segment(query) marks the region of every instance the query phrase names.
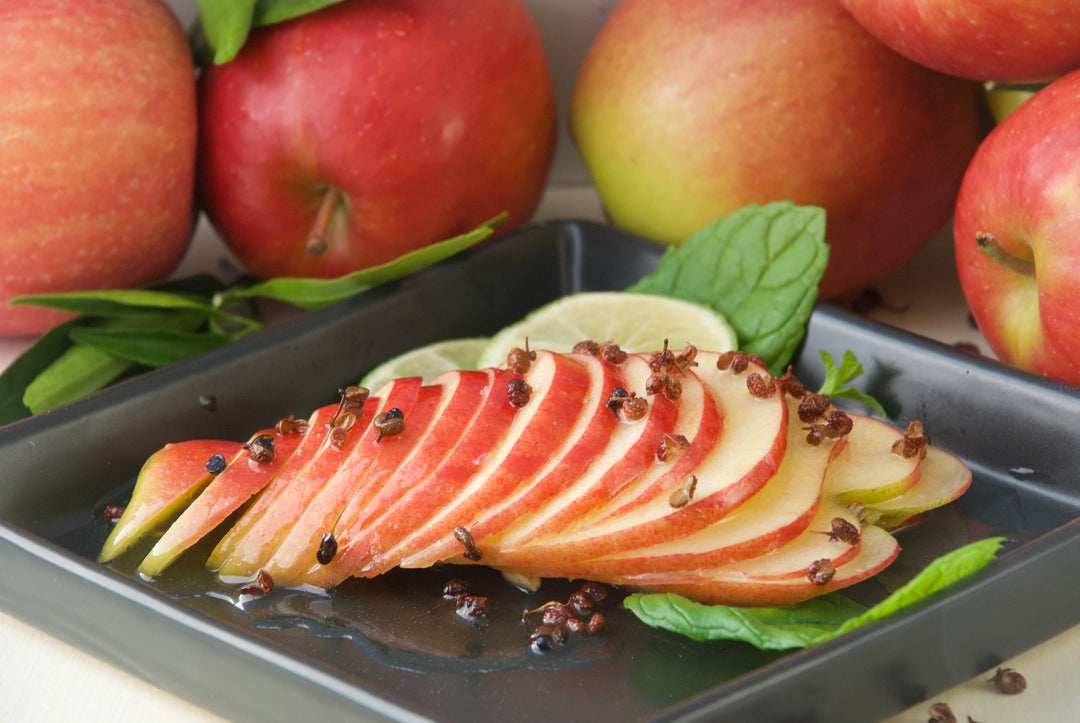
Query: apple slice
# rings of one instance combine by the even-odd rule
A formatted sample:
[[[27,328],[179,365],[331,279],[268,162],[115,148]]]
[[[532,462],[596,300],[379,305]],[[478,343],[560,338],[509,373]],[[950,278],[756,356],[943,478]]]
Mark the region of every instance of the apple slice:
[[[321,488],[350,456],[353,450],[373,434],[371,420],[378,414],[397,407],[408,421],[423,383],[419,376],[390,381],[380,389],[379,396],[365,402],[361,416],[356,420],[362,427],[351,427],[337,445],[329,437],[330,424],[325,424],[320,445],[309,447],[309,455],[301,456],[299,452],[283,468],[274,483],[281,483],[277,492],[216,572],[223,582],[251,581],[266,564]]]
[[[559,563],[560,576],[575,576],[600,579],[612,574],[624,574],[628,569],[640,572],[667,572],[718,566],[763,555],[792,541],[806,530],[818,512],[824,480],[831,462],[847,445],[847,439],[826,440],[816,446],[807,443],[805,430],[797,423],[788,424],[786,454],[776,474],[750,499],[704,529],[673,540],[590,560],[566,560]],[[788,399],[789,417],[797,419],[798,400]],[[556,570],[544,570],[542,576],[555,576]]]
[[[261,491],[237,522],[225,534],[215,547],[205,565],[212,570],[220,567],[232,552],[235,546],[255,523],[288,481],[279,474]],[[282,466],[292,468],[309,458],[325,439],[328,431],[327,424],[337,410],[337,404],[322,406],[313,412],[309,419],[309,425],[293,454]]]
[[[462,550],[462,543],[453,535],[454,525],[448,525],[445,519],[459,520],[458,524],[468,528],[475,545],[480,548],[487,537],[515,522],[520,515],[520,510],[537,509],[582,476],[585,471],[607,447],[620,423],[618,412],[609,405],[613,390],[624,385],[624,381],[616,365],[589,354],[570,354],[566,356],[582,365],[589,379],[581,405],[581,412],[560,445],[549,450],[547,458],[526,484],[519,484],[513,492],[499,500],[496,493],[489,494],[486,506],[477,506],[475,495],[466,505],[462,499],[454,508],[446,508],[427,525],[410,535],[389,551],[388,556],[402,555],[400,566],[423,568],[454,556]],[[508,489],[512,480],[500,482],[495,475],[514,473],[504,460],[501,470],[491,476],[485,486],[493,491],[497,485]],[[517,444],[529,444],[528,440],[522,438]]]
[[[847,444],[830,466],[826,476],[824,488],[827,493],[838,495],[844,504],[856,502],[867,505],[895,497],[912,487],[920,478],[920,458],[916,456],[906,458],[891,451],[895,442],[903,438],[903,434],[884,422],[861,415],[848,413],[853,428],[846,437]]]
[[[589,375],[581,364],[565,355],[538,350],[524,378],[532,394],[525,406],[515,407],[509,400],[507,382],[520,376],[500,369],[484,407],[458,445],[445,460],[425,478],[414,480],[412,488],[391,500],[389,506],[373,504],[370,519],[362,521],[350,551],[351,574],[363,577],[378,575],[399,564],[400,556],[386,554],[399,542],[438,516],[452,535],[458,525],[468,525],[477,512],[497,502],[528,481],[565,439],[583,410]]]
[[[778,386],[770,395],[762,397],[752,395],[746,381],[752,373],[771,380],[766,370],[753,364],[744,372],[717,369],[718,354],[705,352],[698,354],[699,366],[686,372],[687,378],[697,376],[724,416],[723,435],[719,434],[719,423],[709,436],[691,438],[691,446],[670,465],[654,464],[641,483],[635,483],[630,499],[618,498],[615,511],[599,510],[575,526],[515,550],[499,550],[494,564],[527,569],[552,569],[562,560],[589,559],[652,546],[689,535],[713,523],[754,495],[776,472],[784,456],[788,433],[788,411]],[[672,492],[681,487],[691,474],[697,479],[694,498],[683,507],[672,507]],[[694,456],[695,445],[704,444],[709,452],[699,461]]]
[[[650,401],[647,417],[635,422],[624,421],[616,427],[606,448],[580,478],[541,506],[535,507],[525,504],[514,506],[515,520],[501,532],[485,539],[484,547],[497,555],[504,550],[515,549],[528,542],[554,535],[608,504],[631,483],[644,477],[648,469],[657,462],[657,455],[667,435],[699,429],[704,412],[704,392],[695,399],[693,391],[686,395],[678,407],[663,395]],[[652,372],[646,359],[639,355],[631,355],[621,366],[626,389],[644,389],[646,381]],[[710,411],[715,417],[716,411],[714,406]]]
[[[214,478],[207,468],[208,459],[218,454],[229,460],[241,450],[242,445],[238,442],[215,440],[193,440],[168,444],[150,456],[140,469],[131,498],[122,515],[110,533],[98,557],[99,562],[105,563],[114,560],[187,505]]]
[[[298,447],[303,437],[303,428],[281,425],[277,428],[264,430],[252,437],[252,441],[261,437],[268,437],[273,443],[273,458],[269,461],[258,461],[245,449],[239,450],[228,462],[224,470],[209,482],[194,500],[169,527],[140,564],[138,573],[149,578],[157,577],[181,554],[207,535],[269,483]]]
[[[705,569],[695,574],[666,577],[652,574],[628,575],[618,583],[640,592],[672,592],[705,604],[720,604],[736,606],[781,606],[793,604],[855,584],[875,575],[893,562],[899,552],[898,542],[886,531],[873,525],[864,527],[857,553],[846,562],[836,567],[831,579],[821,584],[812,582],[805,573],[782,577],[757,578],[745,576],[716,574],[715,569]]]
[[[896,497],[866,506],[869,512],[882,514],[874,523],[888,530],[898,528],[907,520],[921,513],[944,505],[960,497],[970,486],[972,479],[971,469],[958,458],[936,447],[928,446],[920,465],[921,475],[919,480],[914,486]]]
[[[353,456],[368,455],[370,463],[363,465],[353,460],[346,462],[303,513],[300,519],[268,563],[266,569],[276,584],[314,586],[316,580],[326,574],[323,568],[337,557],[336,550],[347,538],[344,533],[387,487],[409,476],[397,477],[402,470],[416,469],[418,465],[433,465],[448,454],[467,426],[463,422],[472,418],[480,407],[494,374],[487,371],[452,371],[441,375],[420,390],[419,399],[409,416],[405,429],[401,434],[377,442],[373,439],[363,441]],[[334,554],[322,561],[316,553],[322,540],[328,532],[331,536]],[[381,445],[378,454],[371,454],[374,445]],[[400,489],[386,494],[403,494],[405,490]]]

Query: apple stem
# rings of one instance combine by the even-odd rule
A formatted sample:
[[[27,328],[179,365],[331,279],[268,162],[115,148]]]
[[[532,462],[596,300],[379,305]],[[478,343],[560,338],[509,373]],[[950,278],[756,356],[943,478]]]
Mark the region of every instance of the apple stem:
[[[1004,250],[994,236],[988,232],[977,232],[976,241],[979,248],[991,261],[1022,275],[1034,277],[1036,270],[1035,265],[1032,260],[1019,257]]]
[[[330,221],[341,204],[342,196],[338,190],[332,187],[326,188],[305,247],[306,252],[313,256],[320,256],[326,253],[329,247],[328,235],[327,233]]]

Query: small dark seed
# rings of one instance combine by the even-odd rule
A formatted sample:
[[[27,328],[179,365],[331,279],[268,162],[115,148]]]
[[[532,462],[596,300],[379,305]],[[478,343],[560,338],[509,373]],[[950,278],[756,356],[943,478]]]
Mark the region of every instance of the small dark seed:
[[[567,606],[575,617],[586,617],[595,611],[596,601],[588,594],[579,590],[579,591],[572,593],[568,599]]]
[[[394,436],[400,434],[405,429],[404,414],[399,408],[395,407],[377,415],[373,421],[373,425],[378,433],[377,440],[385,436]]]
[[[616,365],[622,364],[627,358],[627,353],[620,348],[616,343],[607,343],[600,347],[599,353],[601,358],[607,362]]]
[[[624,416],[627,421],[637,421],[645,417],[648,412],[648,401],[640,397],[632,397],[623,402],[622,409]]]
[[[464,557],[472,561],[478,561],[482,558],[482,554],[478,549],[472,536],[470,531],[461,525],[454,528],[454,535],[456,539],[461,542],[465,549]]]
[[[1000,692],[1011,695],[1022,693],[1027,687],[1026,678],[1012,668],[998,668],[994,677],[989,682],[993,683]]]
[[[819,394],[809,394],[804,397],[800,403],[798,409],[798,416],[800,420],[805,423],[811,423],[817,421],[824,415],[831,405],[831,401],[828,396]]]
[[[929,723],[956,723],[957,719],[949,706],[945,703],[938,702],[932,705],[929,710]]]
[[[518,378],[514,378],[508,383],[507,390],[508,401],[512,406],[520,408],[528,404],[531,397],[531,389],[524,379]]]
[[[592,355],[596,355],[599,351],[599,344],[591,340],[585,340],[577,343],[572,349],[572,353],[580,353]]]
[[[848,415],[841,411],[835,410],[826,415],[826,421],[829,427],[836,432],[838,436],[844,436],[850,433],[853,427],[853,421]]]
[[[597,603],[599,603],[606,599],[608,594],[607,589],[600,584],[595,582],[587,582],[582,586],[581,591],[593,599]]]
[[[264,596],[270,593],[274,587],[274,583],[272,577],[264,570],[260,570],[254,583],[251,585],[241,588],[240,593],[246,595],[250,595],[256,597]]]
[[[208,460],[206,464],[206,469],[210,474],[217,475],[221,474],[225,469],[227,465],[227,461],[223,455],[219,454],[213,454]]]
[[[553,604],[545,607],[541,620],[541,624],[560,625],[567,624],[569,620],[573,619],[565,606],[561,604]]]
[[[488,601],[486,597],[465,594],[457,597],[455,609],[458,616],[468,620],[476,620],[485,617],[488,611]]]
[[[771,377],[755,372],[750,372],[746,378],[746,386],[751,395],[757,398],[763,399],[771,397],[775,392],[776,387]]]
[[[103,511],[103,517],[105,521],[111,524],[115,524],[123,514],[125,509],[123,506],[117,505],[107,505]]]
[[[527,373],[535,356],[535,352],[528,352],[524,349],[515,346],[507,355],[507,368],[512,372],[523,375]]]
[[[835,573],[835,569],[831,567],[830,559],[820,559],[811,563],[807,569],[807,577],[813,584],[821,586],[827,584],[833,577]]]
[[[442,592],[443,599],[452,599],[469,593],[470,585],[466,580],[460,579],[450,579],[444,586]]]
[[[318,562],[322,565],[327,565],[332,561],[336,554],[338,547],[337,541],[332,533],[326,532],[322,538],[316,556]]]
[[[861,538],[861,532],[859,528],[847,520],[841,517],[836,517],[832,519],[830,524],[831,528],[830,538],[834,541],[841,541],[851,545],[858,544]]]

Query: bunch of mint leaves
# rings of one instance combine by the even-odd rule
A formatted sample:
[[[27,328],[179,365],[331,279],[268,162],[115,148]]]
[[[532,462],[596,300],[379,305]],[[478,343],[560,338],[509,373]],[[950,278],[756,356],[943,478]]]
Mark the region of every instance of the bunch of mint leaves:
[[[506,216],[501,214],[469,232],[408,253],[385,264],[361,270],[333,279],[277,278],[250,285],[228,284],[209,274],[162,282],[136,289],[90,291],[18,297],[12,304],[34,305],[77,314],[74,318],[53,328],[40,337],[0,375],[0,425],[46,411],[99,390],[126,376],[161,367],[228,343],[263,327],[252,301],[258,299],[276,300],[312,311],[439,262],[489,237]]]

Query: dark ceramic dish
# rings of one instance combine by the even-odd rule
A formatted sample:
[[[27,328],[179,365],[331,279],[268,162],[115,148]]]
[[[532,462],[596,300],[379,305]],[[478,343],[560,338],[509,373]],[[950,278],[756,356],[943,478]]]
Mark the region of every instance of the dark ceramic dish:
[[[867,367],[864,388],[883,401],[896,424],[921,418],[936,444],[965,458],[976,471],[971,492],[901,538],[906,551],[882,578],[851,592],[871,599],[937,554],[993,532],[1013,539],[1006,554],[985,573],[906,614],[799,653],[762,653],[738,643],[703,644],[648,628],[613,604],[608,608],[609,630],[542,656],[530,651],[520,611],[566,594],[572,587],[546,584],[539,594],[520,593],[484,570],[473,574],[473,585],[493,598],[488,623],[477,627],[456,618],[451,607],[433,607],[451,570],[392,573],[374,581],[350,581],[329,598],[282,591],[243,606],[209,584],[195,556],[153,585],[93,560],[107,530],[100,517],[104,504],[124,502],[143,459],[167,441],[197,437],[240,438],[289,414],[305,415],[375,364],[401,351],[442,338],[489,334],[546,301],[576,290],[623,288],[656,266],[659,250],[600,225],[566,222],[529,227],[510,239],[215,352],[134,380],[65,408],[0,429],[0,608],[168,690],[237,720],[617,721],[874,721],[895,713],[1059,633],[1080,620],[1080,470],[1080,395],[1071,390],[823,306],[815,313],[796,371],[812,386],[822,379],[818,350],[854,350]]]

